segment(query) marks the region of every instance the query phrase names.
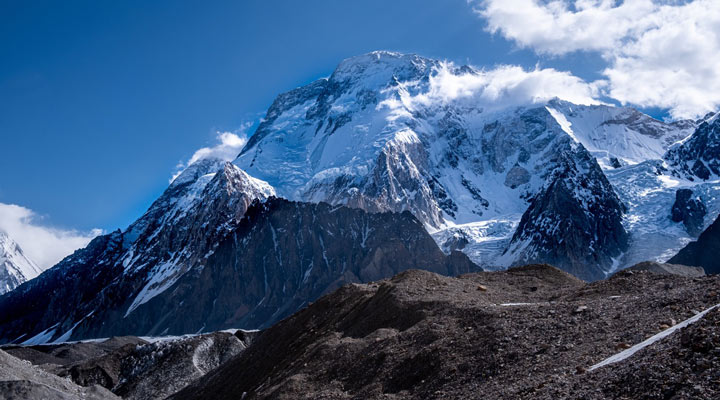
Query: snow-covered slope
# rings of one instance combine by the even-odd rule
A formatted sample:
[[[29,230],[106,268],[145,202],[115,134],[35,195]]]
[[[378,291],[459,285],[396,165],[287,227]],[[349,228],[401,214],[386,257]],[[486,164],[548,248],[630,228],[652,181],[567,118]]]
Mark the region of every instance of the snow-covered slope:
[[[18,244],[9,237],[4,231],[0,230],[0,295],[8,292],[14,289],[21,284],[39,275],[43,270],[26,256]]]
[[[349,205],[372,211],[410,211],[424,223],[445,250],[460,249],[485,268],[501,268],[531,259],[519,255],[517,243],[511,245],[512,238],[524,236],[538,242],[548,239],[517,232],[522,217],[534,199],[551,184],[565,160],[580,166],[585,150],[594,157],[587,167],[578,169],[576,182],[594,182],[605,173],[620,177],[620,170],[662,158],[667,151],[694,132],[695,121],[661,122],[631,108],[598,104],[580,105],[557,99],[536,98],[508,101],[500,95],[497,101],[488,101],[486,92],[473,93],[472,83],[485,79],[484,72],[411,55],[383,52],[375,52],[343,61],[331,76],[279,96],[268,111],[267,116],[234,163],[252,175],[269,182],[280,195],[291,199]],[[613,207],[611,226],[635,227],[624,213],[626,206],[635,212],[646,203],[631,190],[625,190]],[[599,256],[600,270],[608,271],[625,266],[619,253],[627,248],[598,248],[593,232],[587,232],[588,242],[575,244],[592,248]],[[582,211],[592,219],[586,227],[596,226],[603,217],[586,202],[579,202]],[[595,195],[613,198],[616,184],[601,185],[604,192]],[[584,187],[567,188],[568,195],[579,199]],[[641,191],[660,187],[661,182],[646,181]],[[681,246],[684,239],[673,235],[673,247]],[[629,234],[630,252],[635,242]],[[538,243],[525,243],[531,247],[537,248]],[[571,254],[565,261],[579,257]],[[591,164],[600,165],[600,173]]]
[[[691,135],[696,127],[696,123],[687,119],[671,123],[665,123],[650,117],[630,107],[610,107],[603,105],[582,106],[559,100],[549,102],[547,109],[565,126],[567,131],[593,155],[604,169],[617,168],[624,165],[631,165],[653,159],[661,159],[670,147]]]

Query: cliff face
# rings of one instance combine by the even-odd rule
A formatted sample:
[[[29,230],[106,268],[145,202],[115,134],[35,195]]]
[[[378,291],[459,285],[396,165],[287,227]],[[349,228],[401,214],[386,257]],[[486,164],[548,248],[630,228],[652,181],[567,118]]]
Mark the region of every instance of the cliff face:
[[[371,214],[361,210],[320,204],[301,203],[272,198],[253,203],[239,221],[203,228],[209,232],[223,231],[204,258],[202,265],[189,268],[187,272],[163,285],[168,266],[148,270],[157,276],[128,273],[122,261],[128,257],[122,245],[126,235],[118,232],[99,238],[40,278],[36,283],[0,300],[2,341],[33,342],[127,335],[157,335],[191,333],[237,327],[248,328],[266,327],[344,284],[382,279],[411,268],[423,269],[447,275],[459,274],[479,269],[463,253],[456,253],[446,256],[438,247],[419,221],[409,213],[387,213]]]
[[[553,175],[548,185],[536,195],[523,215],[505,255],[513,258],[516,265],[541,262],[548,262],[583,279],[591,281],[605,278],[609,269],[628,247],[628,235],[621,222],[625,208],[593,158],[583,149],[577,149],[577,156],[565,158]]]
[[[691,242],[668,261],[670,263],[701,267],[704,269],[707,274],[720,274],[720,259],[718,256],[718,249],[720,249],[720,216],[698,237],[697,241]]]

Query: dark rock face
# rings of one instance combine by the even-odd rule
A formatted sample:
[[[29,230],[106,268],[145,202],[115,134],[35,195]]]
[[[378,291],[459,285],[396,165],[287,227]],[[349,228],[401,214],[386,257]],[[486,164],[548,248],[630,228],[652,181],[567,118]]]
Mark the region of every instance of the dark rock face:
[[[595,160],[583,148],[578,147],[575,154],[560,159],[560,166],[549,180],[549,184],[535,197],[523,215],[506,253],[517,254],[515,265],[536,262],[548,262],[583,279],[590,281],[604,278],[607,267],[628,248],[628,235],[621,223],[625,208]]]
[[[510,399],[621,398],[625,390],[639,393],[644,387],[605,386],[606,373],[628,365],[623,374],[614,376],[630,380],[651,368],[641,363],[615,364],[591,372],[577,373],[662,330],[665,323],[684,320],[718,302],[710,293],[720,290],[720,277],[706,277],[693,279],[643,272],[621,273],[608,280],[586,284],[568,274],[547,265],[532,265],[501,272],[470,274],[454,279],[422,271],[407,271],[391,279],[367,285],[347,285],[261,333],[248,350],[177,394],[171,399],[317,399],[398,398],[409,399]],[[665,376],[680,388],[677,393],[696,390],[682,381],[684,375],[706,393],[717,394],[717,385],[712,382],[712,368],[719,357],[710,350],[704,354],[710,360],[701,379],[683,369],[693,367],[694,357],[687,362],[682,356],[673,359],[678,368],[665,370],[652,363],[653,377],[647,380],[650,398],[660,398]],[[717,325],[709,324],[697,351],[716,345]]]
[[[704,231],[700,235],[697,241],[690,243],[669,260],[668,263],[681,264],[685,265],[702,267],[709,274],[716,274],[720,273],[720,259],[717,252],[720,248],[720,216]]]
[[[692,180],[698,178],[702,180],[708,180],[712,176],[716,176],[720,175],[720,119],[716,116],[701,123],[691,138],[679,146],[668,151],[665,158],[671,166],[676,175],[685,177]]]
[[[63,340],[124,335],[148,335],[179,334],[239,327],[252,328],[268,326],[324,294],[348,282],[365,282],[384,278],[410,268],[419,268],[453,276],[478,269],[465,255],[445,256],[417,219],[409,213],[370,214],[361,210],[320,204],[296,203],[278,199],[254,203],[240,221],[211,214],[226,210],[234,217],[233,201],[214,194],[200,200],[197,207],[187,218],[197,218],[203,223],[173,226],[171,232],[184,232],[197,236],[168,235],[168,242],[191,249],[204,246],[210,250],[192,253],[189,259],[203,261],[186,264],[188,270],[162,287],[155,284],[166,270],[145,268],[131,270],[124,261],[132,258],[123,246],[129,233],[116,232],[96,239],[85,249],[80,250],[40,277],[0,300],[0,342],[22,342],[46,330],[51,341],[64,334]],[[132,246],[153,248],[152,241],[136,242]],[[146,274],[161,274],[158,279]],[[152,237],[163,235],[164,229]]]
[[[692,236],[696,237],[701,233],[704,226],[704,218],[707,213],[707,208],[700,198],[693,198],[693,191],[690,189],[679,189],[676,193],[676,199],[671,211],[671,219],[675,222],[683,222],[687,232]]]
[[[280,199],[271,199],[264,203],[255,203],[231,235],[221,242],[203,270],[184,277],[163,294],[138,307],[138,324],[145,320],[156,321],[171,315],[158,327],[145,326],[156,331],[191,332],[201,328],[212,330],[230,327],[263,328],[289,315],[305,305],[347,283],[378,280],[410,268],[419,268],[447,275],[454,275],[471,271],[477,268],[463,255],[459,257],[445,257],[419,221],[408,212],[400,214],[389,213],[371,214],[358,209],[331,206],[325,203],[313,204],[292,202]]]

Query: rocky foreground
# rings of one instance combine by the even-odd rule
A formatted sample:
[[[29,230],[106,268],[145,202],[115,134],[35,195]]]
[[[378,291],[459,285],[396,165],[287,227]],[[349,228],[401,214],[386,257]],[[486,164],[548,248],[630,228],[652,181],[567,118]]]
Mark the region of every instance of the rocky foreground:
[[[720,394],[720,352],[718,310],[708,314],[701,324],[693,325],[641,351],[625,361],[587,372],[589,367],[719,302],[720,277],[691,278],[656,274],[644,271],[621,273],[607,280],[588,284],[549,266],[533,265],[498,273],[482,273],[450,278],[419,271],[409,271],[377,284],[347,286],[262,333],[248,350],[171,398],[176,399],[197,399],[276,398],[280,399],[409,398],[555,399],[562,398],[718,398]]]
[[[699,275],[697,270],[683,271],[682,266],[648,266],[619,273],[609,279],[588,284],[548,265],[532,265],[501,272],[474,273],[452,278],[417,270],[404,272],[391,279],[369,284],[347,285],[261,333],[216,333],[150,343],[141,338],[115,338],[108,342],[26,347],[6,347],[3,356],[30,360],[35,366],[13,359],[44,377],[68,377],[61,381],[74,385],[66,398],[93,398],[82,391],[110,390],[119,397],[137,399],[232,399],[275,398],[279,399],[424,398],[542,399],[585,398],[711,399],[720,397],[720,310],[712,309],[696,322],[644,348],[624,360],[592,370],[592,366],[719,303],[720,277]],[[7,395],[16,377],[0,374],[0,398],[21,398]]]

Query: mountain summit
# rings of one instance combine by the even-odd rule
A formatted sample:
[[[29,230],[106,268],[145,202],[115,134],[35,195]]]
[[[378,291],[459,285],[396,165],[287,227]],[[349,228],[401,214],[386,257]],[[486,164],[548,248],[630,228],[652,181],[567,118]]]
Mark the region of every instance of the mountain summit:
[[[698,155],[708,145],[693,145],[690,151],[676,149],[697,142],[707,143],[708,123],[702,123],[696,134],[697,121],[661,122],[629,107],[575,104],[561,99],[492,92],[492,78],[481,70],[411,55],[388,52],[375,52],[342,61],[330,77],[279,95],[234,164],[272,185],[280,196],[295,200],[345,205],[371,211],[410,211],[431,231],[439,245],[449,252],[462,242],[462,251],[486,269],[500,269],[528,262],[550,262],[587,280],[601,279],[616,270],[646,259],[666,260],[710,221],[694,222],[690,233],[670,217],[677,190],[691,186],[706,203],[717,190],[711,185],[699,186],[670,168]],[[656,248],[642,238],[646,235],[662,237]],[[714,216],[720,211],[711,206],[707,214]],[[562,230],[567,236],[552,237]]]
[[[278,96],[254,134],[233,162],[205,158],[187,167],[139,219],[128,227],[98,238],[34,280],[0,298],[0,342],[41,343],[103,336],[184,334],[229,328],[264,329],[344,284],[383,279],[409,269],[422,269],[446,275],[548,262],[586,281],[599,280],[645,259],[664,262],[709,225],[720,214],[720,186],[712,173],[703,178],[683,167],[699,162],[713,172],[712,154],[718,143],[714,120],[661,122],[630,108],[596,104],[575,104],[559,98],[529,95],[523,90],[494,91],[494,76],[475,68],[399,53],[375,52],[342,61],[332,75]]]
[[[0,295],[8,292],[14,289],[21,284],[39,275],[43,270],[27,257],[18,244],[13,240],[4,231],[0,230]]]

